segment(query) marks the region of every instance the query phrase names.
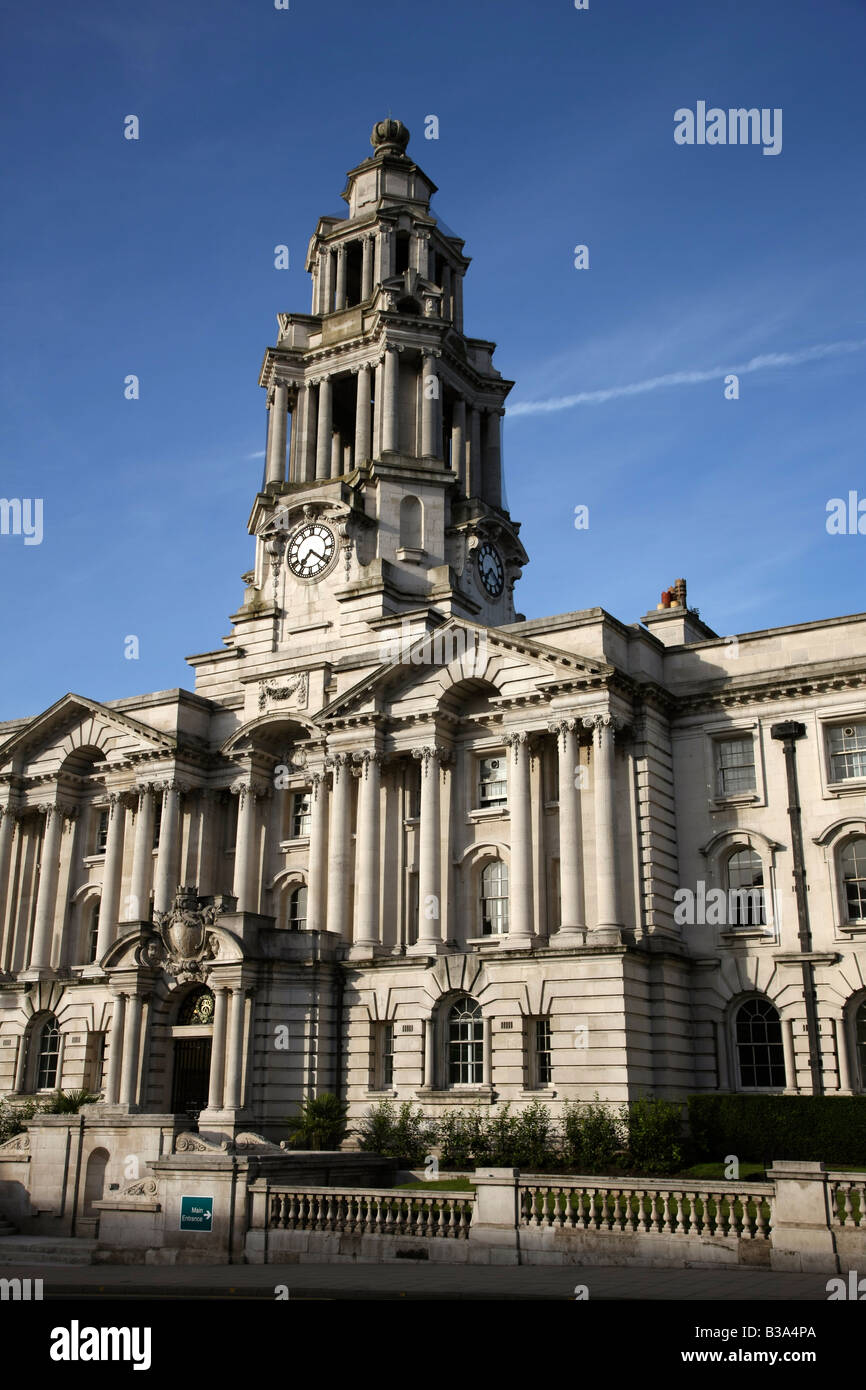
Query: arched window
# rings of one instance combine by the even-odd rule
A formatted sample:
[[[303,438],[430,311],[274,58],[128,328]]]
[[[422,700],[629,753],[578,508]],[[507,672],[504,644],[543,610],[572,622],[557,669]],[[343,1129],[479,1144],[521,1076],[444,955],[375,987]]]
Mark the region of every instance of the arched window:
[[[735,1034],[741,1086],[745,1088],[784,1088],[786,1079],[781,1021],[778,1012],[768,1000],[759,998],[745,1001],[739,1008],[736,1015]]]
[[[866,919],[866,838],[859,837],[848,841],[842,850],[840,858],[848,921],[860,921]]]
[[[85,949],[85,963],[93,963],[97,960],[98,932],[100,908],[100,899],[97,898],[88,903],[85,909],[86,916],[84,945]]]
[[[480,903],[481,915],[481,931],[482,935],[507,933],[509,923],[508,870],[504,862],[497,860],[487,864],[482,871]]]
[[[417,497],[407,496],[402,499],[400,506],[400,546],[405,548],[419,550],[423,547],[423,520],[421,503]]]
[[[735,851],[727,860],[728,914],[728,925],[736,927],[762,926],[766,924],[763,865],[760,856],[751,848],[743,848]]]
[[[448,1017],[448,1076],[450,1085],[482,1084],[483,1078],[483,1023],[480,1005],[474,1000],[467,996],[457,1000],[450,1009]]]
[[[307,911],[307,886],[299,885],[292,890],[289,897],[288,927],[292,930],[302,930],[306,929]]]
[[[57,1084],[60,1047],[60,1031],[56,1016],[50,1015],[40,1027],[36,1040],[36,1069],[35,1088],[39,1090],[56,1088]]]
[[[207,987],[192,991],[183,1002],[179,1011],[177,1019],[178,1025],[205,1025],[213,1023],[214,1011],[214,996]]]

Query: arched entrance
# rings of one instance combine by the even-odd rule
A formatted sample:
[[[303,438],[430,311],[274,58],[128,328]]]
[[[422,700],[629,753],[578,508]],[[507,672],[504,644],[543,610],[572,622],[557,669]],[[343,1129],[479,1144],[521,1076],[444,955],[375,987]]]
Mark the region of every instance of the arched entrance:
[[[214,1011],[214,996],[208,988],[199,988],[188,995],[181,1005],[173,1035],[172,1112],[176,1114],[188,1114],[193,1124],[197,1121],[198,1114],[206,1108],[208,1100],[212,1041],[211,1036]]]
[[[94,1202],[102,1200],[104,1193],[105,1172],[109,1159],[109,1152],[102,1148],[95,1148],[88,1157],[86,1167],[83,1201],[83,1216],[88,1217],[99,1215],[94,1209]]]

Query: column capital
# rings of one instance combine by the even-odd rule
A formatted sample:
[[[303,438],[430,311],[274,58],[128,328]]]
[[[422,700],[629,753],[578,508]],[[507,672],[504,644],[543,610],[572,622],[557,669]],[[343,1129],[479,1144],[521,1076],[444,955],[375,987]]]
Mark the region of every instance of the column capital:
[[[581,724],[584,729],[592,731],[594,739],[600,742],[603,731],[608,729],[612,739],[626,728],[625,721],[609,712],[603,712],[582,717]]]
[[[423,775],[429,775],[430,765],[434,760],[443,766],[451,761],[453,755],[452,750],[442,745],[435,744],[418,747],[411,750],[412,757],[422,763]]]
[[[270,795],[271,791],[270,784],[264,781],[252,778],[241,778],[232,783],[229,789],[231,794],[239,796],[242,805],[247,798],[254,801],[258,799],[264,799]]]
[[[181,796],[187,794],[191,789],[190,785],[180,780],[172,775],[153,781],[153,789],[166,793],[173,791],[177,792]]]
[[[374,763],[380,770],[385,761],[385,756],[381,751],[373,749],[365,749],[352,753],[352,759],[354,764],[358,765],[359,775],[366,779],[370,766]]]

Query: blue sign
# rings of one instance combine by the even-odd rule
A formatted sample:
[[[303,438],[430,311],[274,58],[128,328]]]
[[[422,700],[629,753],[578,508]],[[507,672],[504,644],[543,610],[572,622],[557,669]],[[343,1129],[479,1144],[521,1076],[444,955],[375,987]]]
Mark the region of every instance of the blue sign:
[[[179,1230],[186,1231],[212,1232],[214,1197],[195,1197],[183,1196],[181,1200],[180,1221]]]

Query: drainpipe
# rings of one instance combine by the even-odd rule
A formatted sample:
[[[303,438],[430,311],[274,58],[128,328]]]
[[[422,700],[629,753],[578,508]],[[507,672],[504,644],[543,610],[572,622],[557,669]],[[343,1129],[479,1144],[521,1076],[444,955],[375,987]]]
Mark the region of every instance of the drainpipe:
[[[794,721],[787,721],[771,726],[771,737],[782,743],[786,766],[789,817],[793,858],[793,874],[797,907],[799,943],[802,956],[801,965],[809,1047],[809,1062],[813,1095],[824,1094],[819,1026],[813,962],[808,957],[813,950],[808,907],[801,816],[797,775],[796,742],[807,735],[805,724]]]
[[[342,1098],[341,1091],[343,1052],[343,1042],[342,1037],[343,1023],[344,981],[341,961],[335,961],[333,965],[335,997],[335,1053],[334,1093],[338,1100]]]

